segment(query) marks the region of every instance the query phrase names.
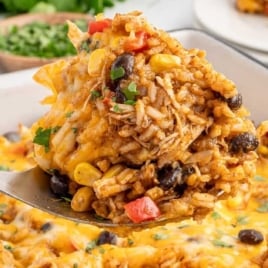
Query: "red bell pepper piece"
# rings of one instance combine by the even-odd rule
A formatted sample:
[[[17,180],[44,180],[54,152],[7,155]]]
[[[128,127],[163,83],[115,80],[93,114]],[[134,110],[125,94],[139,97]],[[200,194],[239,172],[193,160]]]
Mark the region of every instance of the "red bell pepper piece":
[[[108,19],[105,19],[97,21],[90,21],[88,25],[88,33],[91,35],[97,32],[102,32],[105,28],[109,28],[111,26],[112,22],[112,20],[107,18]]]
[[[147,33],[143,31],[138,31],[140,32],[136,32],[135,37],[136,38],[131,39],[127,39],[124,45],[125,50],[128,51],[139,51],[146,48],[147,45],[148,33]]]
[[[156,218],[161,215],[160,214],[160,210],[155,203],[150,197],[145,196],[143,197],[130,202],[124,206],[127,216],[135,223],[139,223],[147,220],[151,220]]]

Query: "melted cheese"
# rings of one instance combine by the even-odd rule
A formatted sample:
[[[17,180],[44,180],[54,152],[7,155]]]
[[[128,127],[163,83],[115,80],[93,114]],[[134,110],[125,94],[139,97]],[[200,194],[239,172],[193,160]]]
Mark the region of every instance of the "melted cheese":
[[[5,195],[0,194],[0,267],[101,267],[218,267],[261,267],[264,261],[262,257],[267,250],[266,239],[268,232],[268,209],[259,210],[265,199],[251,198],[247,208],[242,210],[233,210],[229,208],[228,201],[217,202],[213,212],[208,215],[201,223],[191,219],[166,224],[166,225],[133,232],[128,230],[125,235],[118,238],[117,245],[106,245],[96,246],[95,242],[102,230],[94,226],[74,223],[48,214],[39,210],[30,207]],[[22,144],[16,143],[12,144],[1,138],[0,147],[0,163],[12,169],[21,170],[27,168],[34,163],[21,155],[21,150],[17,150]],[[250,228],[260,231],[264,237],[264,241],[257,245],[249,245],[239,242],[238,235],[240,230]],[[253,182],[253,189],[265,189],[268,185],[268,161],[260,161],[258,165],[258,175]],[[49,228],[44,228],[44,223],[50,223]]]

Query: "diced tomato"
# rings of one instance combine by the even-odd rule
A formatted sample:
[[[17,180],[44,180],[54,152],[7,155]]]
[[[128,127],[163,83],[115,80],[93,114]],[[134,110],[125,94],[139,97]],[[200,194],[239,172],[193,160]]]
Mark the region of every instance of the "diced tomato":
[[[139,223],[147,220],[151,220],[156,218],[161,215],[160,214],[160,210],[159,209],[153,200],[149,197],[145,196],[145,197],[140,198],[130,202],[124,206],[127,216],[135,223]]]
[[[125,50],[128,51],[139,51],[146,48],[147,46],[148,33],[144,32],[145,31],[140,31],[135,34],[135,38],[127,39],[124,45]]]
[[[111,26],[112,22],[112,20],[110,19],[102,19],[104,20],[94,21],[90,21],[88,25],[88,33],[91,35],[97,32],[102,32],[105,28],[109,28]]]

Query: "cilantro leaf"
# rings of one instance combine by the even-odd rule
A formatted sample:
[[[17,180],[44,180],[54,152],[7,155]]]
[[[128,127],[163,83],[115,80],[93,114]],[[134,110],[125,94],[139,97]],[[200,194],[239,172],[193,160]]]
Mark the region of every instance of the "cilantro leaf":
[[[48,152],[49,150],[49,145],[50,137],[52,130],[51,128],[45,129],[41,127],[39,127],[36,132],[35,136],[32,142],[45,147],[45,151]]]
[[[156,240],[163,240],[168,238],[168,235],[166,234],[160,233],[156,233],[154,234],[153,235],[153,239]]]
[[[66,118],[70,118],[74,112],[75,111],[70,111],[66,113],[65,116]]]
[[[266,202],[262,202],[258,208],[256,210],[257,212],[264,213],[268,212],[268,201],[264,201]]]
[[[96,241],[94,240],[89,242],[88,242],[85,250],[87,253],[91,252],[93,249],[97,247]]]
[[[241,215],[239,216],[238,216],[236,220],[237,224],[243,225],[248,223],[249,219],[249,217],[244,215],[243,216]]]
[[[135,83],[136,82],[131,82],[126,89],[123,90],[124,95],[126,96],[127,100],[130,100],[134,101],[136,96],[137,95],[138,95],[137,87]]]
[[[60,128],[60,126],[55,126],[57,127],[49,128],[45,129],[41,127],[38,128],[35,134],[35,136],[33,140],[33,143],[35,143],[45,147],[45,152],[48,152],[49,150],[49,146],[50,138],[51,134],[53,134],[57,132]]]
[[[121,78],[125,75],[125,71],[123,67],[121,66],[116,68],[111,69],[110,74],[110,76],[111,80],[115,80],[119,78]]]
[[[211,213],[211,217],[216,220],[217,219],[219,219],[223,217],[217,212],[215,211]]]
[[[228,243],[221,240],[216,239],[212,241],[213,245],[217,247],[232,248],[233,246],[233,245]]]
[[[90,96],[90,100],[95,100],[100,97],[101,97],[101,92],[98,90],[93,90],[89,93],[92,94]]]
[[[10,171],[10,168],[6,166],[2,165],[0,165],[0,171]]]

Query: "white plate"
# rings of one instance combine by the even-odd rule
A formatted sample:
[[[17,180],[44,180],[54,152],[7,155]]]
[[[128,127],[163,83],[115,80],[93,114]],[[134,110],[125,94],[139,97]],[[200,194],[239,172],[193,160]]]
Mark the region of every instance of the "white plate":
[[[200,48],[206,50],[208,59],[214,66],[216,70],[220,71],[235,82],[239,90],[243,96],[244,103],[248,109],[252,111],[252,118],[257,124],[262,121],[268,118],[267,102],[268,94],[266,87],[268,83],[268,69],[251,59],[205,33],[197,30],[191,30],[187,29],[172,32],[172,35],[180,40],[183,45],[188,48]],[[39,101],[45,96],[50,94],[50,91],[36,84],[32,80],[32,76],[36,69],[24,71],[0,75],[0,113],[3,117],[0,121],[0,133],[16,129],[18,123],[29,124],[46,111],[48,107],[40,105]]]
[[[194,14],[198,21],[202,25],[207,29],[213,33],[227,40],[246,47],[257,50],[268,52],[268,20],[267,16],[258,15],[242,13],[237,10],[235,6],[235,0],[194,0]]]
[[[226,40],[224,40],[228,43],[232,46],[233,46],[251,56],[261,62],[267,66],[268,66],[268,54],[267,52],[263,52],[248,48],[235,44]],[[195,19],[194,23],[194,27],[197,29],[203,30],[207,31],[208,30]]]

